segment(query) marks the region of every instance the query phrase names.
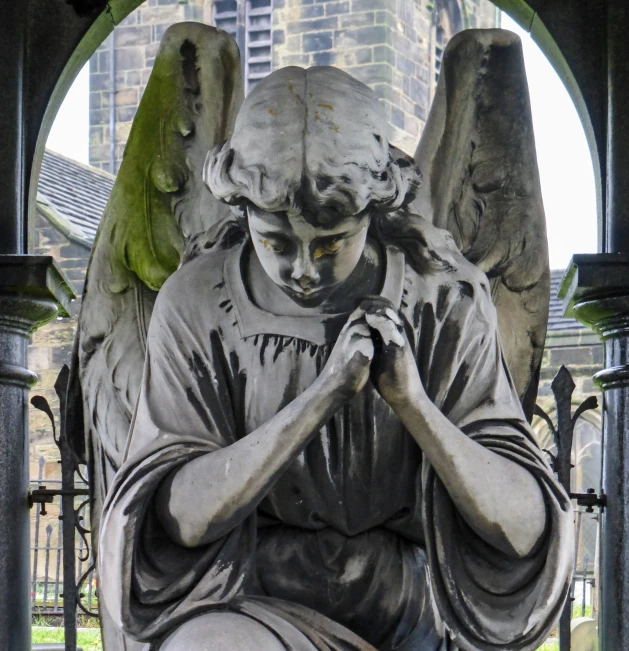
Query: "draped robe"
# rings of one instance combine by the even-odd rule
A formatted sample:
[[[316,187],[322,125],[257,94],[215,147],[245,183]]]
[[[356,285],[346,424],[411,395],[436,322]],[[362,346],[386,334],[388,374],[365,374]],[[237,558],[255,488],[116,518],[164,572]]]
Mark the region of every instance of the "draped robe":
[[[126,632],[159,648],[159,641],[189,617],[217,609],[238,612],[265,625],[291,650],[403,651],[536,649],[556,620],[568,590],[571,572],[572,509],[569,500],[556,482],[526,422],[501,352],[496,317],[486,277],[456,252],[455,262],[418,273],[396,246],[385,247],[386,269],[381,293],[398,307],[427,395],[453,424],[474,440],[527,469],[536,479],[545,498],[547,527],[542,540],[526,558],[514,558],[488,545],[466,524],[421,449],[370,383],[331,418],[272,487],[258,507],[222,538],[196,548],[183,548],[169,537],[154,510],[155,489],[170,472],[194,458],[224,448],[261,426],[314,382],[323,367],[348,314],[295,317],[274,315],[253,304],[243,281],[249,246],[247,241],[226,251],[211,250],[184,264],[166,283],[157,299],[148,335],[145,371],[125,461],[111,489],[103,515],[100,548],[101,594],[109,611]]]

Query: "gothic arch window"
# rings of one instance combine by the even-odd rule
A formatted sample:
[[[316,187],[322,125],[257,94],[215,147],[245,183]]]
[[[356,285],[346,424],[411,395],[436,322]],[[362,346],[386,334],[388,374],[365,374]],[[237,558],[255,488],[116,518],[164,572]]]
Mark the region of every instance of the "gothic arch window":
[[[430,47],[431,69],[430,81],[431,97],[433,97],[441,70],[444,49],[452,36],[464,28],[463,13],[460,4],[460,0],[436,0],[434,6],[432,14],[430,38]]]
[[[238,43],[241,53],[245,85],[245,92],[249,92],[256,84],[260,80],[271,72],[272,54],[272,0],[216,0],[214,4],[213,17],[213,24],[231,34]]]

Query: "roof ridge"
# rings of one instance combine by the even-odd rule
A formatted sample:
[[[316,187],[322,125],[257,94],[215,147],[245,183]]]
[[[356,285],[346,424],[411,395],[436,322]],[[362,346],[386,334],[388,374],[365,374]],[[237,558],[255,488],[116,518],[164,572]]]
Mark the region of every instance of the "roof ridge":
[[[116,176],[110,173],[85,163],[76,160],[50,149],[45,149],[44,153],[60,159],[83,169],[88,172],[97,174],[102,176],[113,182],[116,178]]]

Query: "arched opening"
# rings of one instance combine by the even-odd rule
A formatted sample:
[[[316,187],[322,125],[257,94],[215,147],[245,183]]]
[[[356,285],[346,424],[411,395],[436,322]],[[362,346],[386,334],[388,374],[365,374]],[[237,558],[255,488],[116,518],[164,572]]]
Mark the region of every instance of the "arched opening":
[[[430,94],[425,85],[414,89],[410,86],[407,94],[403,84],[401,91],[385,81],[375,83],[375,90],[379,93],[382,100],[386,102],[393,128],[408,134],[409,140],[418,136],[418,129],[413,121],[413,117],[420,121],[422,113],[416,114],[420,105],[418,101],[409,104],[409,110],[401,110],[402,98],[409,101],[421,96],[423,92],[426,96]],[[435,50],[431,80],[436,81],[435,76],[438,72],[437,63],[447,40],[463,25],[463,18],[460,12],[458,3],[444,3],[441,9],[433,14],[434,21],[434,44]],[[381,63],[373,60],[358,62],[358,47],[349,48],[352,58],[345,59],[342,63],[353,70],[354,74],[364,74],[366,79],[371,75],[377,75],[379,69],[367,67]],[[277,63],[286,64],[293,60],[288,57],[302,57],[306,55],[302,52],[290,52],[290,34],[286,34],[286,49],[277,55]],[[307,63],[337,63],[332,60],[331,49],[324,50],[307,53],[310,58]],[[230,19],[230,5],[226,4],[221,5],[217,2],[214,6],[213,20],[217,22]],[[118,142],[114,139],[108,143],[108,151],[111,152],[112,141],[114,146],[113,171],[116,167],[116,157],[121,152],[116,152],[116,148],[122,149],[124,145],[122,139]],[[246,43],[245,49],[251,49],[255,47],[266,48],[273,44],[270,37],[255,46],[251,45],[256,41],[249,39]],[[384,49],[380,53],[383,57],[392,56],[397,66],[397,52]],[[70,63],[76,71],[86,59],[82,55]],[[61,96],[66,81],[60,81],[55,92],[55,97]],[[135,1],[121,4],[115,6],[126,6],[130,10],[141,3]],[[99,35],[105,35],[107,31],[104,24],[99,23],[98,31]],[[118,12],[114,21],[120,25],[123,21],[123,12]],[[54,101],[49,106],[46,119],[50,120],[53,112]],[[269,56],[268,52],[264,52],[265,61],[251,61],[252,64],[267,63]],[[45,135],[47,128],[43,127],[40,136],[40,146],[43,147],[41,140]],[[63,80],[69,79],[70,66],[64,74]],[[263,56],[259,54],[252,59],[258,59]],[[403,67],[407,63],[400,57]],[[97,41],[92,40],[90,47]],[[370,56],[376,56],[374,50]],[[300,41],[303,45],[303,34]],[[111,21],[112,16],[106,16]],[[413,72],[407,76],[412,77]],[[217,11],[220,5],[221,11]]]

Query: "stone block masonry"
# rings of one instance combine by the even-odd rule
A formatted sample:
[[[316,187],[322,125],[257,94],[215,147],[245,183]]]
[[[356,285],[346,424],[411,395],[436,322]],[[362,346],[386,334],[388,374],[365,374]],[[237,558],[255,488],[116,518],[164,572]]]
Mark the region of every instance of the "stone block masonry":
[[[446,11],[446,4],[427,0],[286,0],[281,7],[276,4],[273,13],[273,70],[288,65],[308,66],[317,65],[333,65],[342,69],[370,86],[382,101],[390,127],[390,141],[408,153],[413,154],[425,122],[434,90],[435,64],[435,12]],[[459,27],[495,27],[496,11],[490,0],[465,0],[459,7],[458,16],[462,18]]]
[[[465,27],[495,27],[496,8],[489,0],[273,0],[272,69],[287,66],[334,65],[346,71],[372,87],[382,102],[390,127],[390,141],[412,155],[426,120],[434,89],[435,67],[438,63],[436,21],[443,12],[456,12],[445,40],[456,31]],[[161,37],[169,25],[184,20],[212,23],[214,0],[148,0],[126,18],[114,31],[115,56],[111,57],[112,37],[101,45],[90,62],[90,164],[115,174],[118,169],[134,116],[151,71]]]
[[[42,395],[49,401],[55,415],[57,426],[59,422],[59,410],[58,401],[54,388],[58,373],[64,364],[70,364],[80,301],[74,301],[71,318],[58,318],[35,332],[28,350],[29,368],[39,375],[39,380],[32,390],[32,395]],[[41,215],[37,214],[32,226],[33,240],[33,254],[52,255],[72,283],[77,295],[81,296],[90,250],[85,246],[71,241]],[[52,438],[50,424],[46,415],[31,407],[29,411],[30,453],[30,465],[31,477],[37,477],[39,470],[39,459],[43,456],[45,460],[44,477],[57,477],[59,473],[59,452]]]
[[[90,60],[90,165],[113,173],[117,172],[136,111],[150,74],[163,33],[172,24],[189,20],[209,23],[213,3],[208,0],[147,0],[116,27],[114,34],[104,41]],[[114,126],[113,157],[111,127],[112,117]],[[113,59],[111,55],[112,43],[115,49]]]

